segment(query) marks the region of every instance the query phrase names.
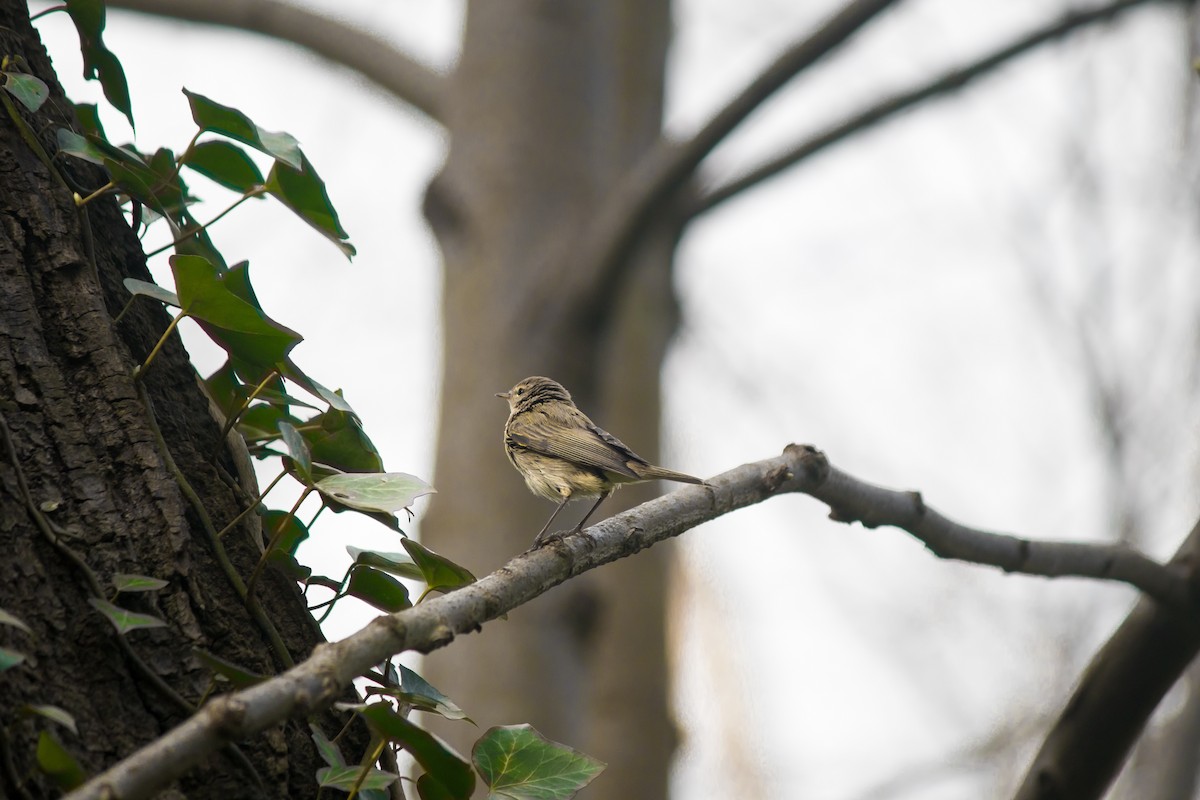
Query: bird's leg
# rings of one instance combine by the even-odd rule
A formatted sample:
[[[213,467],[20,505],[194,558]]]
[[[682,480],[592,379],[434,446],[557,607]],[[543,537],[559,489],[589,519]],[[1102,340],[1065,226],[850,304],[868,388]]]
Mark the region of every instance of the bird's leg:
[[[584,516],[572,532],[577,533],[581,531],[584,525],[604,500],[608,498],[611,493],[611,490],[602,493],[597,501],[592,507]]]
[[[540,532],[535,537],[533,544],[534,548],[540,547],[544,542],[544,537],[553,521],[561,510],[563,509],[570,500],[570,495],[566,495],[562,501],[551,515]]]

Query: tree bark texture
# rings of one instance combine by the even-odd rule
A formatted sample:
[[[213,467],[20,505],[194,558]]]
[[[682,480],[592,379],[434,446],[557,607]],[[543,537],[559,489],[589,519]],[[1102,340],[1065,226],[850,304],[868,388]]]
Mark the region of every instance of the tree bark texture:
[[[85,194],[106,182],[99,170],[60,157],[53,162],[71,189],[39,158],[9,114],[0,109],[0,452],[0,606],[33,630],[0,625],[0,645],[25,654],[25,662],[0,674],[0,797],[59,797],[59,790],[34,767],[39,731],[50,730],[91,775],[182,721],[211,689],[212,673],[192,653],[197,647],[259,673],[276,673],[282,665],[217,562],[197,516],[169,467],[142,398],[147,398],[172,458],[218,529],[246,507],[252,487],[238,488],[232,460],[218,444],[221,433],[177,336],[173,334],[144,377],[144,395],[131,375],[168,325],[168,316],[159,305],[139,300],[117,325],[113,319],[131,297],[120,282],[126,276],[149,280],[139,242],[111,198],[87,204],[86,215],[76,211],[71,188]],[[319,760],[304,723],[292,723],[236,750],[228,749],[176,784],[173,796],[212,798],[313,796]],[[73,125],[72,114],[22,1],[0,2],[0,50],[25,58],[28,70],[50,84],[50,100],[37,113],[19,112],[43,149],[53,154],[56,127]],[[293,582],[267,569],[257,592],[294,657],[303,656],[321,637]],[[166,627],[129,632],[124,641],[88,601],[98,596],[166,621]],[[244,523],[223,540],[236,569],[245,578],[259,557],[254,524]],[[146,574],[168,582],[156,592],[115,596],[111,581],[116,573]],[[76,718],[78,734],[19,710],[26,705],[57,705]]]
[[[668,5],[635,0],[598,4],[574,0],[490,0],[469,5],[461,59],[443,107],[451,143],[448,161],[429,189],[425,208],[445,256],[443,397],[435,482],[439,490],[421,531],[429,545],[479,571],[489,571],[529,545],[553,507],[529,494],[503,455],[500,436],[508,409],[494,396],[528,375],[544,374],[565,384],[588,415],[651,461],[658,459],[660,365],[677,316],[669,278],[676,231],[666,213],[623,271],[616,301],[599,305],[590,297],[558,297],[534,319],[515,318],[510,312],[557,271],[572,270],[571,258],[551,259],[584,230],[604,193],[661,135],[663,76],[669,25]],[[659,548],[575,580],[427,661],[430,679],[462,705],[481,726],[529,721],[543,733],[608,762],[612,768],[588,790],[591,797],[663,796],[675,737],[668,710],[664,617],[668,548]],[[606,502],[601,517],[652,496],[654,487],[633,487]],[[458,724],[437,729],[465,752],[475,732]],[[564,512],[564,528],[579,519]]]

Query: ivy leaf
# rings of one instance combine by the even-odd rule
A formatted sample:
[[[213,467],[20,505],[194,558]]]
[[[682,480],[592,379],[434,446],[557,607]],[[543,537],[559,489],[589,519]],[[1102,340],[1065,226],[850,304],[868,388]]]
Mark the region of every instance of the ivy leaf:
[[[198,648],[193,648],[193,653],[202,664],[216,674],[228,680],[230,684],[239,689],[250,687],[267,680],[268,676],[257,673]]]
[[[262,186],[264,179],[258,167],[242,149],[229,142],[217,140],[199,143],[187,154],[183,163],[221,185],[238,192],[248,194],[257,187]]]
[[[312,462],[307,443],[294,426],[287,422],[280,422],[278,428],[282,439],[287,449],[295,471],[305,485],[313,484]]]
[[[4,83],[3,88],[6,90],[31,112],[36,112],[48,98],[49,91],[47,85],[40,79],[33,75],[18,72],[4,71]]]
[[[406,538],[401,541],[403,546],[421,570],[423,578],[428,586],[426,594],[433,591],[446,593],[462,586],[475,582],[476,578],[469,570],[427,548],[414,540]]]
[[[59,152],[68,154],[97,165],[103,165],[106,154],[86,137],[65,128],[59,128],[56,132],[56,136]]]
[[[589,783],[606,767],[604,763],[564,745],[546,739],[530,725],[492,727],[474,745],[472,755],[473,763],[489,789],[491,796],[523,800],[554,800],[574,797],[577,792]]]
[[[330,766],[319,769],[316,774],[319,786],[335,788],[348,793],[357,784],[361,790],[383,789],[399,778],[397,775],[373,768],[367,768],[360,766],[348,766],[334,767]],[[369,769],[366,777],[360,783],[359,778],[364,769]]]
[[[28,715],[36,715],[41,716],[67,728],[74,734],[79,735],[75,719],[72,715],[60,707],[52,705],[25,705],[19,710]]]
[[[339,503],[358,510],[392,512],[408,507],[419,497],[437,491],[417,477],[404,473],[391,473],[356,473],[331,475],[316,482],[315,488],[323,495]]]
[[[397,743],[410,753],[432,779],[437,781],[450,797],[467,799],[471,796],[475,785],[475,774],[464,760],[433,735],[398,714],[386,703],[374,703],[361,712],[373,730],[390,741]]]
[[[167,581],[147,576],[118,573],[113,576],[112,582],[117,592],[143,592],[152,591],[163,588],[169,585]]]
[[[85,781],[85,774],[77,761],[49,731],[42,731],[39,735],[36,753],[38,767],[62,789],[69,790],[79,786]]]
[[[292,514],[279,510],[268,510],[263,515],[263,527],[273,536],[279,529],[280,525],[286,524],[286,527],[276,546],[277,550],[283,553],[294,555],[300,543],[308,539],[310,535],[308,528]]]
[[[248,145],[296,169],[301,169],[303,158],[298,141],[289,134],[282,132],[272,132],[261,128],[242,112],[234,108],[222,105],[202,95],[190,91],[185,88],[183,92],[188,98],[194,120],[201,129],[214,132]]]
[[[334,767],[345,767],[346,763],[338,747],[315,725],[310,723],[311,736],[321,757],[327,765]]]
[[[103,127],[99,115],[97,104],[91,103],[74,103],[74,107],[77,120],[82,131],[86,134],[94,135],[102,139],[108,139]]]
[[[146,628],[166,627],[166,623],[162,620],[153,616],[129,611],[113,604],[93,597],[88,599],[89,604],[102,613],[114,626],[122,636],[133,629]]]
[[[132,129],[135,127],[131,107],[130,95],[123,68],[119,60],[103,43],[102,34],[105,27],[105,3],[101,0],[66,0],[66,9],[76,28],[79,36],[84,67],[83,75],[87,79],[99,79],[105,96],[112,105],[126,116]]]
[[[314,462],[345,472],[364,473],[384,473],[382,457],[363,429],[360,420],[353,414],[335,409],[331,409],[308,421],[302,433],[310,448]]]
[[[13,650],[4,647],[0,647],[0,673],[20,664],[26,660],[26,655],[18,651]]]
[[[180,301],[177,295],[169,290],[152,283],[133,278],[126,278],[122,281],[126,289],[133,295],[149,297],[162,303],[176,307],[180,307]]]
[[[267,191],[337,246],[349,260],[357,251],[348,241],[348,233],[341,227],[337,214],[330,201],[324,184],[307,158],[302,155],[300,167],[294,167],[281,161],[276,161],[267,177],[266,186]]]
[[[347,551],[356,564],[378,568],[397,576],[414,580],[423,580],[423,575],[411,557],[406,553],[384,552],[365,550],[351,546],[346,546]]]
[[[406,587],[394,578],[384,572],[367,567],[357,567],[352,570],[347,593],[363,601],[380,610],[391,613],[412,607]]]
[[[419,674],[401,664],[398,667],[401,679],[401,692],[399,697],[420,710],[435,713],[452,720],[462,719],[471,720],[452,700],[430,684]]]

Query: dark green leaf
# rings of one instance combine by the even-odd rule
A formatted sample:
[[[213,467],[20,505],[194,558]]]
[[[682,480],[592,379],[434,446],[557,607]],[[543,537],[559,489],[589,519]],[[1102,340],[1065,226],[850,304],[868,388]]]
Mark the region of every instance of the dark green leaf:
[[[158,618],[148,615],[129,611],[106,601],[95,598],[88,598],[89,604],[102,613],[112,623],[119,633],[123,635],[132,630],[142,628],[166,627],[166,623]]]
[[[346,472],[384,472],[383,463],[378,451],[363,430],[361,424],[356,416],[342,411],[331,409],[308,421],[301,432],[309,445],[313,461]]]
[[[84,65],[84,77],[88,79],[99,79],[105,95],[109,102],[126,116],[134,128],[129,91],[121,63],[113,53],[107,49],[102,40],[102,35],[105,25],[105,5],[103,0],[66,0],[67,11],[73,21],[79,35]]]
[[[342,767],[347,765],[338,747],[315,725],[310,723],[311,738],[312,738],[320,755],[327,765],[334,767]]]
[[[224,364],[205,379],[205,387],[211,399],[218,407],[227,420],[239,411],[249,390],[239,381],[230,361],[227,360]],[[267,430],[277,430],[277,423],[273,423]]]
[[[263,527],[273,537],[281,524],[286,526],[282,535],[277,544],[277,549],[282,552],[294,555],[299,544],[309,538],[310,534],[308,528],[293,515],[280,510],[267,510],[263,516]]]
[[[320,786],[333,788],[348,792],[357,784],[366,789],[380,789],[385,788],[399,778],[395,775],[372,767],[359,785],[359,779],[364,767],[358,766],[351,766],[333,767],[323,767],[317,771],[316,776]]]
[[[0,673],[20,664],[26,660],[26,655],[20,652],[3,647],[0,647]]]
[[[174,247],[177,254],[203,257],[217,267],[223,273],[227,266],[223,256],[213,243],[207,229],[198,222],[188,209],[184,208],[174,215],[173,222]]]
[[[193,647],[193,653],[202,664],[216,674],[228,680],[230,684],[239,689],[250,687],[267,680],[267,676],[255,672],[235,664],[206,651]]]
[[[307,582],[312,576],[312,569],[300,564],[293,555],[276,548],[267,555],[268,562],[288,578],[299,583]]]
[[[341,226],[336,212],[330,201],[324,184],[306,158],[302,157],[302,164],[299,170],[278,160],[273,166],[266,180],[266,190],[331,241],[349,258],[356,254],[355,248],[347,241],[348,235]]]
[[[283,409],[267,405],[253,405],[244,412],[237,425],[239,431],[248,441],[267,440],[272,440],[278,437],[278,426],[281,421],[288,421],[297,424],[297,420],[286,413]]]
[[[408,507],[419,497],[435,492],[434,488],[410,473],[356,473],[331,475],[316,482],[315,488],[329,499],[358,510],[392,512]]]
[[[218,140],[199,143],[187,154],[184,163],[191,168],[227,188],[245,194],[264,183],[264,179],[258,167],[242,149],[228,142]]]
[[[108,139],[100,119],[97,105],[93,103],[76,103],[74,106],[80,129],[87,135],[94,135],[102,139]]]
[[[469,570],[427,548],[413,539],[402,539],[402,545],[420,569],[429,591],[439,591],[444,593],[474,582],[476,578]]]
[[[411,557],[406,553],[384,552],[365,550],[350,546],[345,548],[356,564],[378,568],[400,577],[415,580],[423,580],[423,575]]]
[[[118,573],[112,577],[112,582],[117,592],[145,592],[160,589],[168,585],[167,581],[147,576]]]
[[[555,800],[572,797],[595,778],[607,765],[564,745],[549,741],[528,724],[490,728],[473,746],[473,763],[493,796],[523,800]]]
[[[72,715],[60,707],[52,705],[26,705],[21,707],[21,712],[30,715],[36,715],[50,720],[65,727],[74,734],[79,735],[75,719]]]
[[[449,797],[466,799],[470,797],[475,785],[475,774],[464,760],[434,736],[398,714],[386,703],[375,703],[361,713],[377,733],[391,741],[399,744],[414,757],[432,779],[437,781],[449,793]]]
[[[123,283],[127,290],[133,295],[149,297],[165,304],[180,307],[180,301],[176,294],[156,284],[132,278],[124,278]]]
[[[313,480],[312,471],[312,461],[307,444],[301,435],[294,426],[287,422],[280,422],[278,428],[282,439],[288,450],[294,470],[300,479],[307,485],[311,485]]]
[[[420,710],[436,713],[448,719],[469,719],[463,710],[449,698],[430,684],[420,675],[403,665],[398,665],[401,681],[401,698]]]
[[[345,400],[340,393],[330,390],[313,379],[303,372],[294,362],[289,359],[282,366],[282,375],[314,395],[324,400],[333,409],[354,415],[354,410]]]
[[[85,774],[77,761],[49,731],[42,731],[39,735],[36,756],[38,767],[60,787],[65,790],[75,789],[85,781]]]
[[[49,90],[45,83],[35,76],[24,73],[5,71],[4,76],[4,88],[20,102],[31,112],[36,112],[48,98]]]
[[[429,773],[425,773],[418,777],[416,783],[418,794],[420,800],[455,800],[456,796],[435,778],[433,778]]]
[[[199,94],[190,91],[185,88],[183,92],[188,97],[194,121],[201,129],[218,133],[251,146],[270,156],[297,169],[302,166],[303,158],[298,142],[289,133],[265,131],[237,109],[219,104]]]
[[[352,570],[348,590],[348,594],[366,602],[378,609],[392,613],[411,607],[407,589],[401,583],[384,572],[365,567],[357,567]]]

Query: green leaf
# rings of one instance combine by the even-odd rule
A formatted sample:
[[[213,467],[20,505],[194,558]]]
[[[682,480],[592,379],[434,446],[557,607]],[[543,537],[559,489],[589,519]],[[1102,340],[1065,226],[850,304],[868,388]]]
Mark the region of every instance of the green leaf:
[[[302,168],[303,156],[296,139],[289,134],[282,132],[272,132],[261,128],[242,112],[234,108],[217,103],[202,95],[190,91],[185,88],[182,92],[188,97],[194,121],[201,129],[215,132],[248,145],[296,169]]]
[[[306,422],[301,432],[308,443],[313,461],[344,472],[367,473],[384,473],[383,463],[378,451],[364,431],[358,418],[352,414],[331,409]]]
[[[363,789],[373,790],[385,788],[398,779],[397,775],[370,767],[366,778],[359,783],[360,775],[365,768],[361,766],[347,766],[335,767],[331,766],[319,769],[316,774],[319,786],[337,789],[348,792],[357,784]]]
[[[221,411],[224,417],[228,420],[239,411],[249,390],[239,381],[231,363],[228,359],[223,365],[204,379],[205,387],[209,396]],[[269,430],[278,428],[272,426]]]
[[[31,628],[20,618],[0,608],[0,624],[16,627],[28,634],[32,634]]]
[[[78,736],[78,730],[74,717],[62,708],[52,705],[23,705],[20,710],[27,715],[36,715],[41,716],[67,728],[74,734]]]
[[[345,767],[346,763],[338,747],[315,725],[310,723],[311,736],[317,748],[318,752],[327,765],[334,767]]]
[[[125,278],[122,283],[130,293],[136,296],[144,296],[175,307],[180,307],[180,301],[177,295],[169,290],[152,283],[133,278]]]
[[[294,555],[299,544],[309,538],[310,534],[308,528],[293,515],[280,510],[268,510],[263,515],[263,527],[272,537],[277,532],[281,524],[287,525],[277,544],[277,549],[282,552]]]
[[[170,260],[182,309],[189,316],[197,320],[208,334],[232,356],[255,365],[272,366],[286,358],[288,352],[303,339],[298,334],[267,317],[262,311],[236,294],[224,283],[224,275],[205,258],[188,255],[174,255]]]
[[[420,569],[429,591],[439,591],[445,593],[464,585],[475,582],[476,578],[469,570],[427,548],[414,540],[406,538],[402,540],[402,545]]]
[[[283,420],[295,424],[300,421],[291,416],[281,409],[274,406],[258,404],[252,406],[245,411],[239,420],[237,426],[239,431],[248,441],[271,440],[278,438],[278,426]]]
[[[420,479],[406,473],[359,473],[330,475],[318,481],[314,486],[321,494],[337,502],[358,510],[392,512],[408,507],[419,497],[437,491]]]
[[[312,468],[312,461],[307,444],[304,439],[294,426],[287,422],[280,422],[278,428],[282,439],[288,451],[295,472],[306,485],[312,485],[313,481]]]
[[[196,144],[186,156],[184,164],[221,185],[246,195],[265,182],[258,167],[242,149],[228,142],[217,140]]]
[[[403,665],[398,665],[401,681],[399,700],[403,699],[419,710],[435,713],[452,720],[464,719],[471,720],[453,701],[430,684],[420,675]]]
[[[341,393],[330,390],[307,375],[293,362],[289,359],[283,364],[282,375],[294,382],[312,394],[322,399],[334,410],[354,415],[354,410],[345,400]]]
[[[33,75],[23,73],[4,71],[4,88],[20,102],[31,112],[36,112],[48,98],[49,91],[47,85],[40,79]]]
[[[268,676],[263,675],[235,664],[199,648],[193,648],[192,652],[201,663],[216,674],[226,679],[230,684],[239,689],[250,687],[267,680]]]
[[[514,800],[553,800],[572,797],[595,778],[607,765],[564,745],[547,740],[530,725],[492,727],[474,744],[472,756],[476,768],[489,789],[490,797],[510,798]]]
[[[61,788],[65,790],[74,789],[83,783],[86,776],[78,762],[49,731],[42,731],[39,736],[36,754],[37,763],[42,772],[46,774]]]
[[[103,0],[66,0],[66,8],[78,32],[84,64],[84,77],[88,79],[99,79],[105,95],[109,102],[126,116],[131,126],[135,128],[131,108],[129,90],[120,60],[103,44],[102,35],[105,25],[105,5]]]
[[[168,585],[167,581],[147,576],[118,573],[112,577],[112,582],[117,592],[144,592],[158,590]]]
[[[423,580],[423,575],[411,557],[406,553],[370,551],[350,546],[346,546],[347,551],[356,564],[377,568],[403,578],[415,580]]]
[[[79,122],[79,127],[85,134],[94,135],[102,139],[108,139],[100,119],[97,105],[93,103],[74,103],[75,115]]]
[[[129,611],[106,601],[95,598],[88,598],[89,604],[102,613],[112,623],[119,633],[123,635],[132,630],[142,628],[166,627],[166,623],[158,618],[148,615]]]
[[[97,165],[103,165],[106,156],[104,152],[85,137],[65,128],[57,128],[56,135],[59,152],[71,155]]]
[[[266,190],[337,246],[349,260],[357,251],[347,240],[349,236],[341,226],[337,214],[330,201],[324,184],[307,158],[302,156],[302,163],[298,169],[279,161],[274,164],[267,178]]]
[[[89,140],[106,154],[104,165],[109,172],[112,182],[135,199],[160,214],[175,220],[182,228],[183,211],[189,199],[186,187],[178,173],[173,152],[162,147],[148,159],[132,154],[126,148],[105,147],[98,142]]]
[[[391,741],[399,744],[415,758],[432,780],[436,780],[449,793],[449,797],[465,799],[471,797],[475,784],[475,776],[469,765],[446,745],[434,736],[398,714],[386,703],[375,703],[361,713],[377,733]]]
[[[26,655],[18,651],[13,650],[4,647],[0,647],[0,673],[20,664],[26,660]]]
[[[298,562],[295,557],[291,554],[275,548],[267,556],[268,560],[272,566],[280,571],[288,578],[299,583],[306,582],[312,577],[312,570]]]
[[[384,572],[367,567],[357,567],[352,570],[347,593],[385,612],[393,613],[412,606],[406,587],[394,578]]]

